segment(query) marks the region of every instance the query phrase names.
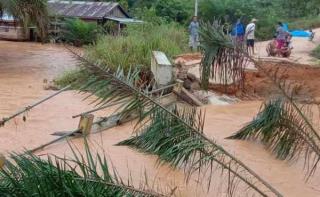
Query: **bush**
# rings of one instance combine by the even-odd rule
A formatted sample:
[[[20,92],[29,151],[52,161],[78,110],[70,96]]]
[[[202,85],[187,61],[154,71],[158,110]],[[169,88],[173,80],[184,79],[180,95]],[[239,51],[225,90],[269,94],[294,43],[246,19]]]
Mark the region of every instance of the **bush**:
[[[320,59],[320,45],[312,51],[311,55],[314,57],[318,59]]]
[[[98,33],[98,29],[97,25],[93,23],[85,22],[79,19],[67,19],[63,27],[62,36],[63,38],[66,42],[74,44],[76,46],[81,46],[86,44],[90,44],[96,41]]]
[[[187,42],[188,44],[187,34],[183,28],[174,24],[167,24],[157,25],[146,23],[147,24],[128,26],[124,35],[115,37],[108,35],[100,37],[97,41],[96,45],[87,47],[87,55],[90,59],[95,60],[99,59],[103,63],[112,68],[116,68],[121,65],[128,69],[131,66],[137,66],[139,65],[148,70],[151,62],[152,51],[156,50],[163,51],[169,58],[187,51],[188,47]]]
[[[83,70],[77,69],[73,69],[71,70],[65,71],[64,73],[54,80],[54,84],[60,88],[63,88],[70,84],[72,84],[74,89],[79,89],[80,87],[80,86],[76,84],[82,84],[80,83],[75,83],[73,82],[78,82],[85,81],[88,77],[90,75]]]
[[[289,28],[292,29],[305,29],[316,28],[320,27],[320,17],[318,16],[316,17],[308,17],[302,18],[292,21],[289,22]]]

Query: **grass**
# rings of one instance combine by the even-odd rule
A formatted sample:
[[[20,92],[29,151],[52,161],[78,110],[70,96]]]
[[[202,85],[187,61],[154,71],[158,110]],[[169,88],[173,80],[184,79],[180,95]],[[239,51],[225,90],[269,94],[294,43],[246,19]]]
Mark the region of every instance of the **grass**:
[[[91,60],[100,60],[104,64],[114,69],[118,68],[120,65],[128,69],[132,66],[141,66],[145,69],[150,70],[151,56],[153,51],[155,50],[164,52],[169,58],[182,53],[188,50],[188,46],[187,33],[182,27],[175,24],[165,24],[159,25],[149,24],[137,25],[139,26],[134,25],[127,28],[124,35],[115,37],[110,35],[100,37],[95,46],[89,46],[87,50],[87,54]]]
[[[54,80],[54,83],[57,87],[62,88],[67,86],[68,85],[72,84],[72,88],[77,89],[79,89],[81,85],[78,85],[81,83],[73,83],[76,82],[83,81],[87,79],[88,77],[88,73],[84,71],[77,68],[77,69],[68,70],[64,72],[64,73]]]
[[[139,66],[147,74],[150,69],[152,51],[163,51],[169,58],[173,58],[174,56],[188,51],[188,38],[187,33],[184,28],[174,23],[157,25],[159,24],[153,24],[148,23],[141,25],[128,26],[123,35],[119,36],[105,35],[99,37],[95,45],[86,46],[85,54],[93,63],[98,61],[109,68],[115,70],[120,66],[126,71],[133,67]],[[76,81],[87,79],[87,72],[77,69],[66,72],[55,80],[55,84],[59,87],[64,87]],[[77,85],[73,85],[75,89],[78,89]]]

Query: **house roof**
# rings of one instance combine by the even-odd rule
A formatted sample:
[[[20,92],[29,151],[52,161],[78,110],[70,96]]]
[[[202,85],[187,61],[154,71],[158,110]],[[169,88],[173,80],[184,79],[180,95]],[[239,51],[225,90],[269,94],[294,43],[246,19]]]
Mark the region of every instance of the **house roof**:
[[[76,1],[65,1],[49,0],[48,3],[48,7],[51,15],[57,15],[69,17],[76,17],[88,19],[102,19],[108,16],[110,16],[111,11],[115,9],[115,8],[119,8],[123,13],[123,14],[129,18],[131,18],[129,16],[119,4],[114,2],[98,2]]]

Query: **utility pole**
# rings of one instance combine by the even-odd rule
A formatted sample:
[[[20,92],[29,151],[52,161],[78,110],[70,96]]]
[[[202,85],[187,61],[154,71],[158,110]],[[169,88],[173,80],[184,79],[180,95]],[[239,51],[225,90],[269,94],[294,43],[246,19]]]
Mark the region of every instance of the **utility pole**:
[[[198,16],[198,0],[195,0],[195,12],[194,16]]]

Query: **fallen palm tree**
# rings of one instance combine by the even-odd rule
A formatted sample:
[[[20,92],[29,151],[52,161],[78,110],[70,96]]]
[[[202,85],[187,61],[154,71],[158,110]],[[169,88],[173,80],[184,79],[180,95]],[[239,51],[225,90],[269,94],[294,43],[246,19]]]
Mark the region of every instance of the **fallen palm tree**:
[[[138,123],[135,127],[136,131],[142,131],[149,128],[149,136],[155,135],[155,132],[159,132],[159,135],[163,134],[165,146],[161,143],[157,143],[161,136],[157,136],[151,137],[148,143],[145,139],[141,146],[145,148],[152,145],[154,149],[162,150],[167,155],[167,159],[162,159],[163,155],[160,156],[160,160],[169,161],[173,167],[182,167],[186,170],[188,177],[197,172],[200,172],[207,168],[211,169],[208,178],[209,187],[213,173],[216,169],[216,164],[223,173],[227,179],[227,192],[230,196],[235,195],[238,183],[243,183],[246,189],[263,196],[281,196],[281,194],[246,165],[227,151],[213,140],[207,137],[203,132],[203,117],[191,111],[185,110],[178,110],[178,108],[168,109],[139,89],[134,86],[135,76],[138,76],[136,72],[130,72],[125,76],[121,68],[116,72],[112,72],[106,67],[102,65],[92,63],[82,56],[75,54],[79,60],[83,62],[85,68],[91,76],[81,90],[84,91],[90,90],[91,95],[100,95],[96,102],[99,105],[105,105],[110,102],[118,102],[124,99],[129,100],[122,107],[123,116],[133,113],[138,114]],[[152,152],[152,148],[148,150],[154,154],[160,154],[157,152]],[[156,127],[152,126],[159,125]]]
[[[316,171],[320,158],[320,142],[317,136],[317,132],[312,124],[313,117],[306,116],[312,111],[309,106],[300,105],[297,110],[291,103],[282,98],[272,99],[263,105],[262,109],[254,120],[248,124],[228,139],[257,140],[263,142],[276,156],[278,158],[283,160],[294,161],[301,157],[305,158],[305,166],[309,177]]]

